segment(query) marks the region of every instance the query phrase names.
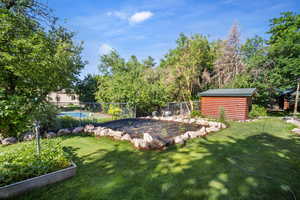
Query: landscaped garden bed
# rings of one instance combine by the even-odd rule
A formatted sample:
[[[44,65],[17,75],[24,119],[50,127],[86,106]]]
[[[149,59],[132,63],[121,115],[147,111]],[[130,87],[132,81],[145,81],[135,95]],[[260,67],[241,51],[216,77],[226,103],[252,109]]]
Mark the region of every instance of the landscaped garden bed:
[[[186,140],[198,137],[202,137],[206,135],[211,132],[215,132],[227,127],[226,125],[220,122],[213,121],[209,121],[205,119],[193,119],[180,116],[174,116],[172,117],[155,117],[153,118],[149,117],[133,119],[126,119],[113,121],[101,124],[101,125],[96,127],[92,125],[88,125],[84,128],[84,132],[91,133],[98,137],[105,136],[109,136],[117,140],[125,140],[131,142],[136,148],[141,149],[164,149],[168,146],[172,144],[183,144]]]
[[[61,144],[61,140],[57,138],[52,140],[43,140],[42,144],[41,151],[37,153],[35,143],[33,142],[20,143],[20,146],[9,151],[1,152],[0,155],[0,198],[6,198],[21,194],[21,193],[26,192],[35,188],[40,187],[66,179],[75,175],[76,165],[70,161],[69,157],[63,149]]]

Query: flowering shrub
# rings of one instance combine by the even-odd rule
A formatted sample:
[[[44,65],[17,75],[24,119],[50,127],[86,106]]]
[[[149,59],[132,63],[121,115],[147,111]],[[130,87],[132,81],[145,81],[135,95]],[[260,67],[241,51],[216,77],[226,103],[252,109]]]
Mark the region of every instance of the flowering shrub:
[[[112,115],[113,119],[118,119],[118,118],[120,115],[122,111],[121,108],[116,105],[110,105],[109,107],[108,114]]]
[[[70,162],[67,155],[63,150],[61,143],[61,141],[58,137],[57,139],[46,140],[42,140],[41,153],[39,157],[36,152],[36,147],[34,142],[29,142],[18,144],[15,149],[9,151],[5,151],[0,153],[0,187],[30,178],[36,177],[41,175],[62,169],[70,166]]]

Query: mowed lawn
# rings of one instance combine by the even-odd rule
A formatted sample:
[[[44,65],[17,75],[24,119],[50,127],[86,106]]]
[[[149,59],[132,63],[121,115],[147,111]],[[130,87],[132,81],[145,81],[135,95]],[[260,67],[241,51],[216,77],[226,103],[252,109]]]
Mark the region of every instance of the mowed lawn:
[[[76,199],[98,199],[117,200],[126,199],[130,200],[171,199],[216,199],[220,200],[229,199],[261,199],[265,200],[296,199],[300,199],[300,139],[289,131],[294,127],[278,119],[265,119],[247,123],[231,123],[230,128],[210,135],[205,138],[198,138],[190,141],[184,146],[174,146],[165,151],[137,151],[127,142],[114,141],[108,138],[99,138],[79,136],[72,136],[64,138],[63,143],[68,150],[74,154],[74,160],[78,166],[77,175],[69,180],[36,190],[22,196],[18,199],[51,199],[55,200]],[[0,150],[7,150],[13,146],[0,148]]]

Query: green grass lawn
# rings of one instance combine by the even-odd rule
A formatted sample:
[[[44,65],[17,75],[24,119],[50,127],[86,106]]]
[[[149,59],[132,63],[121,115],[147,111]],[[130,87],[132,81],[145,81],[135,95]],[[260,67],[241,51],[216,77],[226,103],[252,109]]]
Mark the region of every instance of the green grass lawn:
[[[176,145],[163,152],[151,151],[137,151],[127,142],[114,141],[108,138],[98,138],[79,136],[72,136],[64,138],[63,143],[68,150],[74,154],[74,160],[78,166],[77,175],[69,180],[36,190],[20,197],[19,199],[57,199],[61,200],[70,199],[98,199],[117,200],[126,199],[130,200],[157,199],[216,199],[220,200],[227,199],[270,199],[275,200],[300,198],[300,139],[288,131],[294,127],[278,119],[265,119],[254,122],[244,123],[231,123],[231,127],[222,131],[211,134],[205,138],[198,138],[190,141],[184,146]],[[0,152],[14,147],[13,146],[0,148]]]

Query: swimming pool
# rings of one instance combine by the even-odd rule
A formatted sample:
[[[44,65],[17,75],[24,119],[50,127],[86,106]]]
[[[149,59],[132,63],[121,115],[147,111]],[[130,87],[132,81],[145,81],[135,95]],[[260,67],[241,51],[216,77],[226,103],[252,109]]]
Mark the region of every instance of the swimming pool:
[[[62,112],[57,115],[59,116],[66,116],[78,118],[85,118],[89,116],[89,113],[81,112]]]

